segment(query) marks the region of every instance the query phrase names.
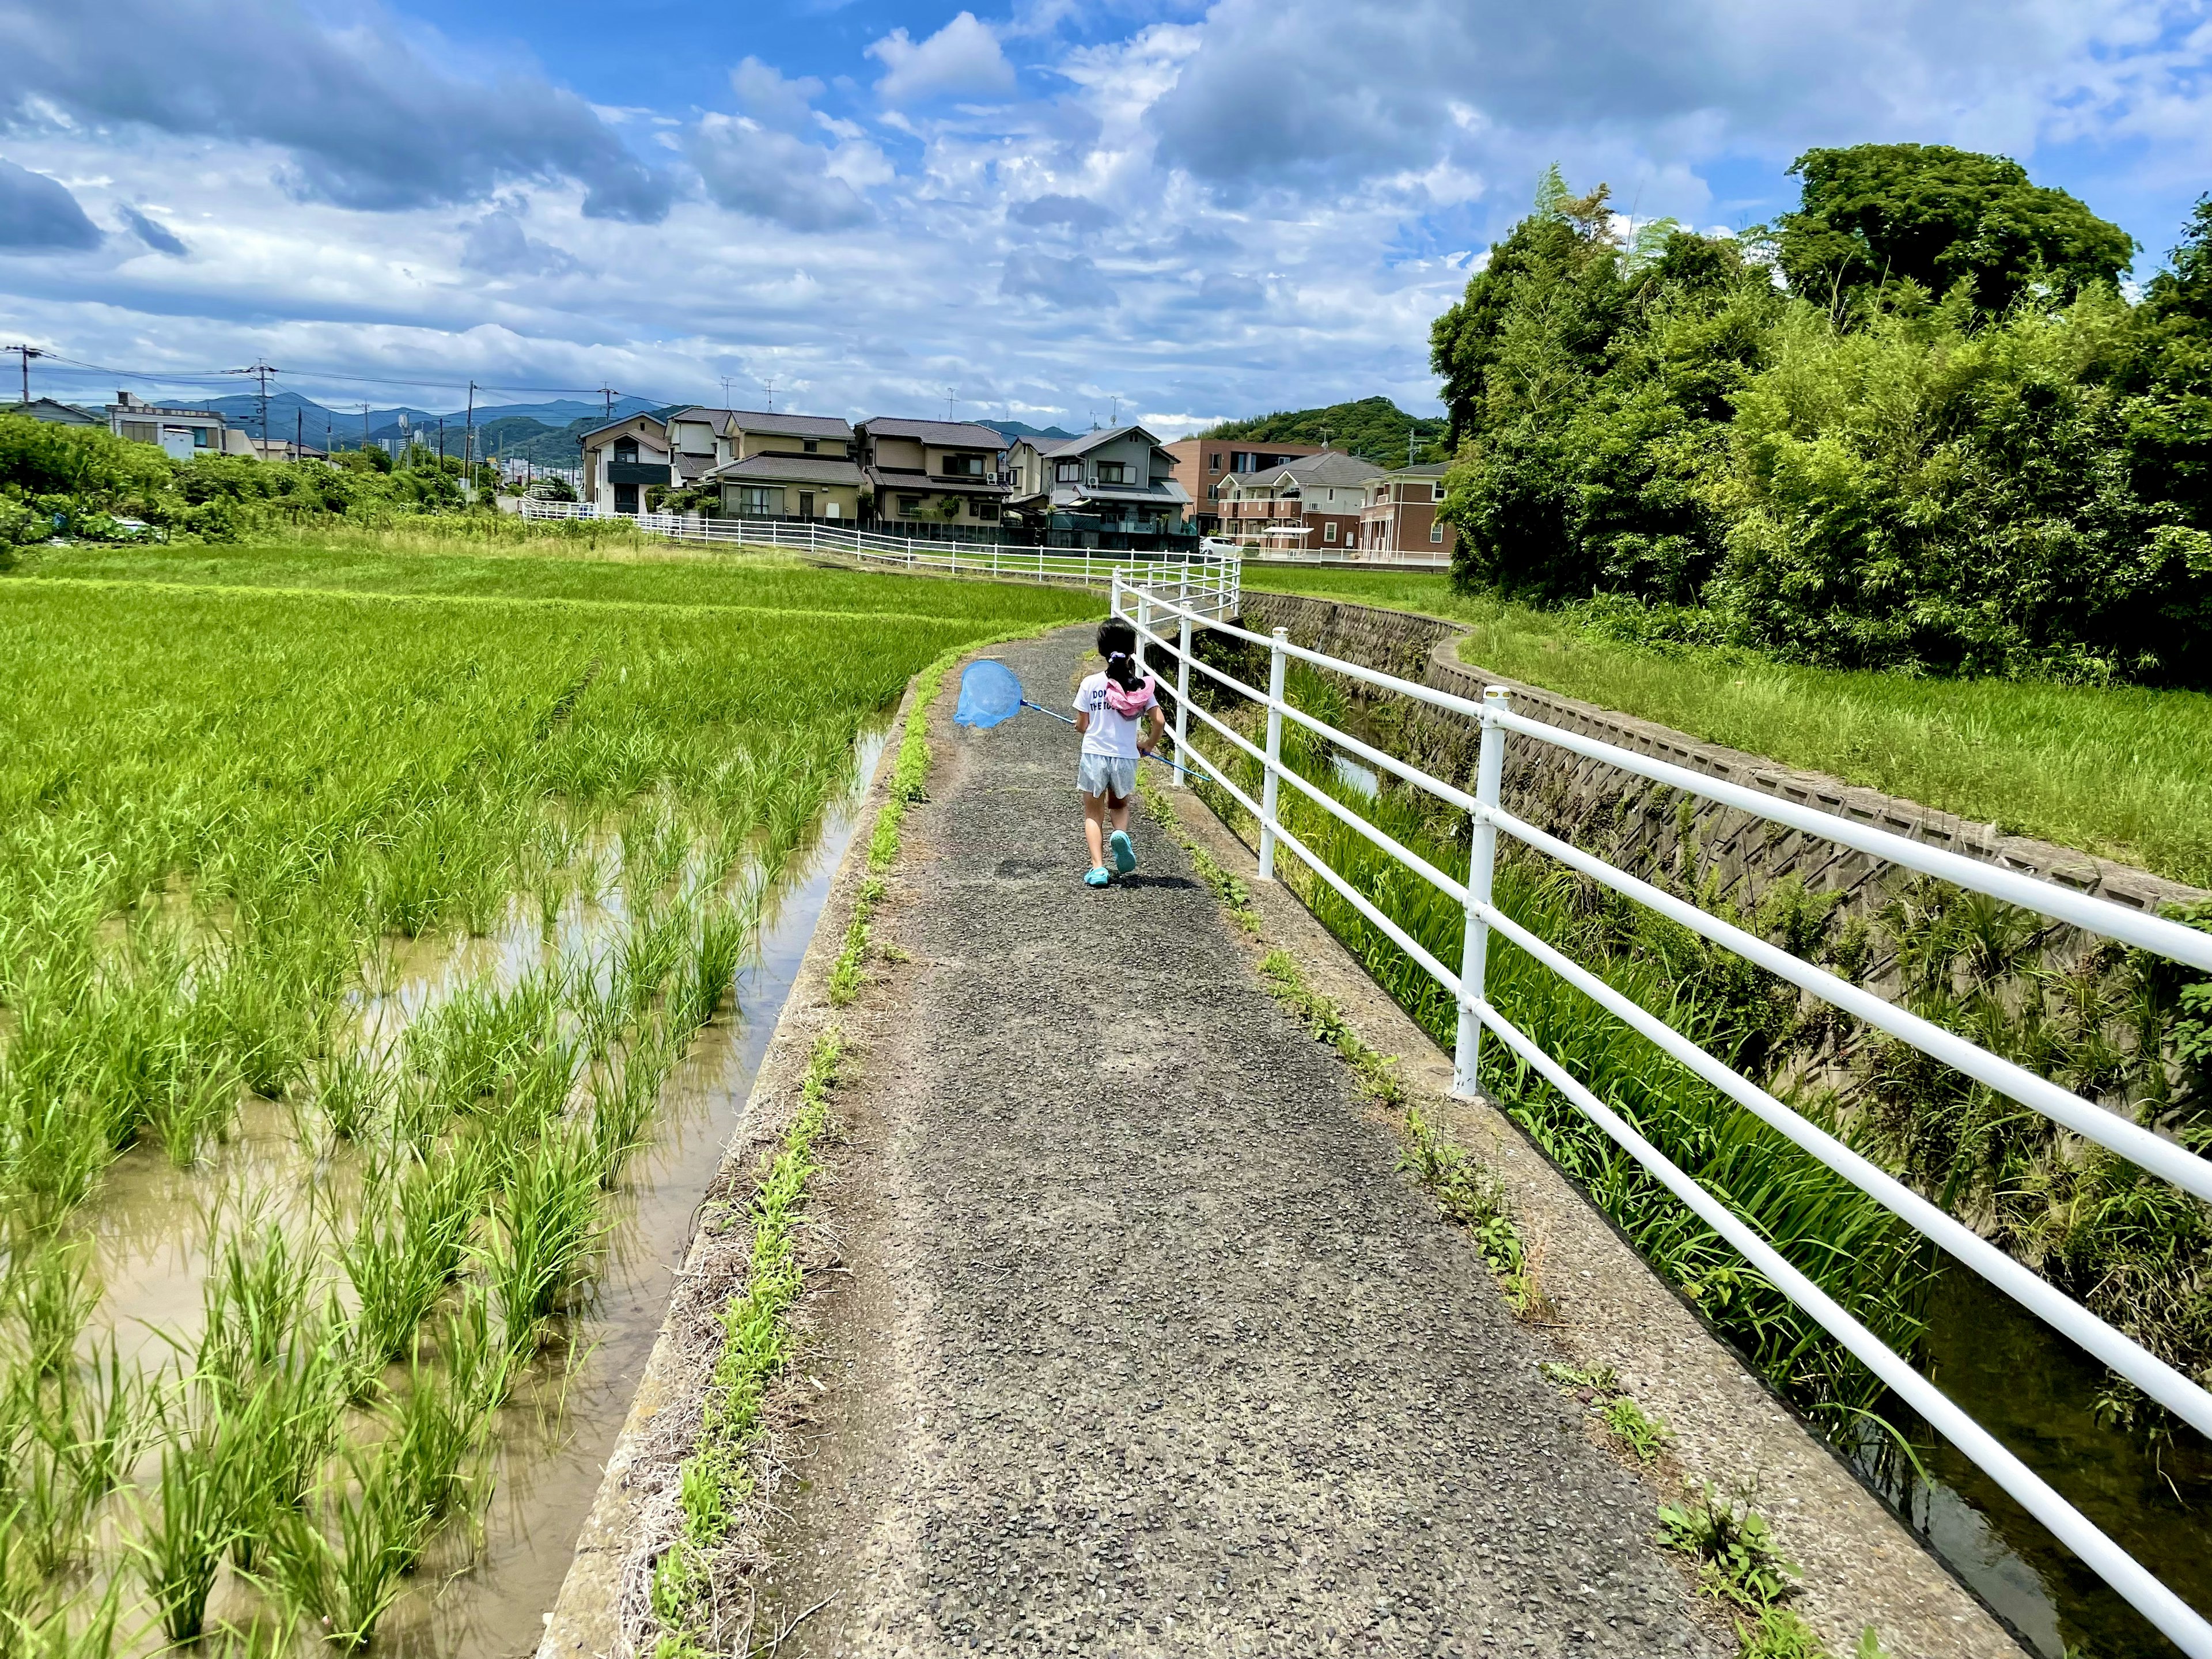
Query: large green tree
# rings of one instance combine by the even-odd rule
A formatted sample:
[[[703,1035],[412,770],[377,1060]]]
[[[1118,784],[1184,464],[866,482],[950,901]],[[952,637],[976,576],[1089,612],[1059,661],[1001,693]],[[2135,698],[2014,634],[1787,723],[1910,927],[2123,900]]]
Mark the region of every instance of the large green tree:
[[[1793,292],[1816,303],[1838,307],[1869,291],[1909,280],[1938,298],[1965,282],[1984,313],[2002,313],[2040,281],[2068,301],[2093,283],[2115,281],[2133,259],[2134,240],[2063,191],[2035,185],[2014,161],[1938,145],[1893,143],[1808,149],[1789,169],[1802,181],[1801,207],[1777,224],[1778,259]]]

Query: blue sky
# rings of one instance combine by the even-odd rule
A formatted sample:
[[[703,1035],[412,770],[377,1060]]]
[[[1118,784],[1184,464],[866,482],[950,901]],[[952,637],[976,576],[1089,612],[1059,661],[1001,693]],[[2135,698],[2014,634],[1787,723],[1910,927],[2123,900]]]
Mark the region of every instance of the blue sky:
[[[406,0],[0,0],[0,344],[21,338],[71,360],[175,377],[266,359],[308,396],[450,406],[467,380],[515,389],[611,386],[656,398],[763,403],[850,415],[956,408],[1064,425],[1134,413],[1172,433],[1218,417],[1382,392],[1433,410],[1425,329],[1554,160],[1577,188],[1606,179],[1623,211],[1734,228],[1788,208],[1790,159],[1812,145],[1912,138],[2010,153],[2136,234],[2148,274],[2212,177],[2212,14],[2166,0],[1839,0],[1783,8],[1741,0],[1246,0],[910,5],[826,0],[628,0],[623,5]],[[40,390],[104,397],[114,381],[48,368]]]

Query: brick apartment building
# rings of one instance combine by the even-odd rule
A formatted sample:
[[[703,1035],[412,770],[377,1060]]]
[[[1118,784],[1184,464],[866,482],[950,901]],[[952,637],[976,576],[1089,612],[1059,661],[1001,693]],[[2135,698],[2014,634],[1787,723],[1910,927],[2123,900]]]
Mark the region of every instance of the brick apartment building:
[[[1356,550],[1372,483],[1383,474],[1372,461],[1328,449],[1264,469],[1224,474],[1216,504],[1221,514],[1219,534],[1249,549],[1328,558],[1351,557]]]
[[[1224,481],[1237,475],[1255,473],[1323,452],[1324,445],[1285,443],[1259,444],[1251,440],[1190,438],[1162,447],[1174,461],[1173,476],[1190,500],[1197,529],[1205,535],[1219,531],[1223,514],[1219,505]]]
[[[1443,499],[1445,466],[1440,463],[1407,467],[1371,479],[1360,515],[1357,543],[1361,555],[1448,561],[1455,547],[1456,528],[1437,517],[1437,507]]]

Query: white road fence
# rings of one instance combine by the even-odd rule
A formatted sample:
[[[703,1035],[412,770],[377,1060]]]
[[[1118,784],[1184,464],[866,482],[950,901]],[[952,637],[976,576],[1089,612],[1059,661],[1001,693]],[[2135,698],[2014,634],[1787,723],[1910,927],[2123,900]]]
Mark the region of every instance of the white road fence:
[[[2212,1626],[1724,1205],[1664,1155],[1485,999],[1486,962],[1492,934],[1509,941],[1837,1173],[2199,1431],[2212,1437],[2212,1395],[1820,1127],[1507,916],[1492,902],[1497,836],[1502,833],[1674,921],[2202,1199],[2212,1200],[2212,1162],[1523,822],[1499,805],[1506,742],[1554,744],[1680,791],[1710,799],[2191,966],[2212,971],[2212,935],[1544,724],[1513,711],[1505,689],[1492,687],[1480,703],[1293,645],[1280,629],[1270,637],[1229,625],[1134,570],[1113,582],[1112,605],[1138,625],[1140,652],[1163,653],[1174,663],[1176,760],[1212,781],[1258,822],[1260,878],[1272,880],[1278,848],[1286,848],[1449,992],[1459,1008],[1455,1089],[1472,1096],[1484,1031],[1517,1054],[2193,1659],[2212,1659]],[[1291,706],[1283,689],[1291,659],[1480,722],[1480,741],[1473,793],[1435,777]],[[1471,817],[1472,852],[1465,879],[1438,869],[1280,761],[1285,720]],[[1439,960],[1312,851],[1283,823],[1279,793],[1286,785],[1464,908],[1462,960],[1455,966]],[[1206,630],[1267,650],[1271,671],[1266,689],[1247,685],[1194,656],[1193,631]],[[1264,747],[1189,698],[1193,673],[1266,712]],[[1214,757],[1256,762],[1261,781],[1258,800],[1241,790]],[[1204,726],[1205,748],[1191,740],[1191,722]]]
[[[793,522],[666,514],[602,514],[592,504],[524,500],[520,513],[526,519],[598,520],[629,526],[645,534],[720,545],[767,547],[848,558],[871,568],[1106,586],[1122,571],[1213,618],[1235,616],[1241,603],[1241,561],[1235,553],[1215,547],[1152,555],[1121,550],[1045,548],[894,536],[811,520]]]

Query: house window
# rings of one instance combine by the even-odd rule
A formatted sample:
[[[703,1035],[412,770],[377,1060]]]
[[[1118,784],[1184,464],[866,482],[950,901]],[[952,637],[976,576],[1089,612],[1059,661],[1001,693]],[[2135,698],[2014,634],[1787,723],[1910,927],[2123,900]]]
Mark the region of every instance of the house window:
[[[1065,483],[1080,483],[1082,476],[1082,464],[1079,461],[1062,461],[1055,465],[1055,482]]]
[[[639,458],[637,441],[633,438],[624,438],[617,441],[613,447],[613,459],[616,464],[637,464]]]
[[[805,453],[811,455],[818,453],[818,440],[803,440],[802,447]]]
[[[1098,483],[1106,485],[1123,485],[1128,483],[1128,465],[1121,462],[1102,461],[1097,464]]]
[[[615,512],[624,514],[636,514],[639,509],[638,498],[638,487],[635,484],[618,484],[613,486]]]
[[[971,514],[976,520],[983,521],[996,521],[1000,516],[1000,504],[994,501],[978,501],[970,503]]]
[[[785,490],[781,486],[746,486],[742,492],[742,511],[747,514],[757,516],[780,516],[784,513]]]
[[[1432,544],[1442,544],[1444,538],[1444,526],[1441,520],[1432,522],[1430,531],[1430,539]]]
[[[899,516],[905,518],[915,518],[921,514],[924,497],[918,495],[902,495],[897,498]]]
[[[944,476],[960,477],[981,477],[983,473],[983,458],[978,455],[953,455],[944,458]]]
[[[1209,458],[1209,470],[1214,472],[1220,472],[1223,469],[1223,456],[1218,453],[1212,453]]]
[[[1431,499],[1432,502],[1442,503],[1445,498],[1444,486],[1439,482],[1431,484]]]
[[[1334,544],[1338,539],[1338,524],[1334,520],[1328,520],[1324,526],[1323,539],[1325,543]]]

